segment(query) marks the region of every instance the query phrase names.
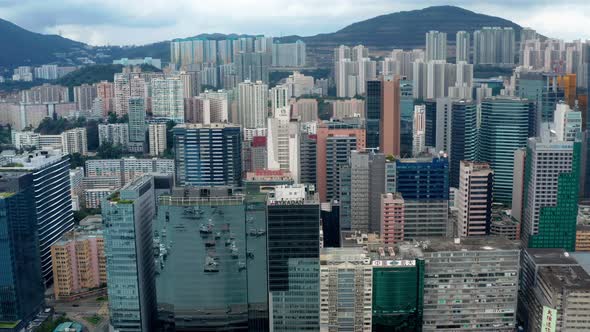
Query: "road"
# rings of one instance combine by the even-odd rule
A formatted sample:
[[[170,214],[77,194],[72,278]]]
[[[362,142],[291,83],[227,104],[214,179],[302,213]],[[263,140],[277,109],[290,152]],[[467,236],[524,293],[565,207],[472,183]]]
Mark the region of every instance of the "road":
[[[107,301],[97,301],[97,296],[92,297],[68,302],[55,301],[47,303],[54,308],[55,312],[59,314],[66,314],[67,317],[85,326],[87,332],[108,332],[108,305]],[[95,326],[83,318],[85,317],[91,317],[95,315],[101,316],[102,320]]]

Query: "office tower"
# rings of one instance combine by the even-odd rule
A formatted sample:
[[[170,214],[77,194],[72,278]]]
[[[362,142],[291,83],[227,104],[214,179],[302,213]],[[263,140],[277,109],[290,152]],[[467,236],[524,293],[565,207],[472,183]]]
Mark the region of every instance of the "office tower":
[[[367,253],[361,248],[322,248],[320,254],[320,331],[328,331],[332,330],[339,331],[349,330],[356,331],[371,331],[372,311],[372,301],[373,267],[369,264],[370,260]]]
[[[380,234],[384,245],[389,245],[398,243],[404,240],[404,198],[399,194],[388,193],[381,195],[380,203],[381,205],[381,221]]]
[[[145,100],[140,98],[129,98],[129,107],[128,116],[129,120],[128,127],[129,138],[128,149],[132,152],[143,153],[145,149],[145,144],[147,127],[146,122]]]
[[[254,82],[246,81],[238,84],[238,106],[239,116],[238,123],[244,128],[262,128],[266,127],[268,91],[268,86],[260,81]]]
[[[522,147],[521,149],[517,149],[514,153],[513,181],[512,196],[511,214],[518,222],[522,222],[523,213],[524,195],[524,179],[525,171],[526,149]]]
[[[158,123],[153,123],[148,125],[149,147],[149,151],[151,156],[157,156],[161,154],[166,150],[167,146],[167,135],[166,124]]]
[[[524,202],[523,209],[522,238],[524,244],[531,248],[562,248],[569,251],[575,251],[575,239],[578,208],[579,178],[580,157],[581,143],[577,141],[564,142],[553,137],[549,130],[544,130],[541,137],[535,138],[529,138],[527,146],[524,185]]]
[[[318,120],[318,103],[317,99],[311,98],[301,98],[292,103],[291,116],[292,119],[295,119],[299,122],[310,122]]]
[[[379,129],[379,143],[380,151],[387,155],[400,156],[400,100],[401,96],[400,89],[400,82],[399,78],[382,78],[382,92],[381,109]]]
[[[289,99],[289,88],[285,85],[278,85],[270,89],[269,94],[271,109],[272,113],[275,114],[280,110],[285,110],[288,114],[290,110]]]
[[[139,73],[116,73],[114,79],[113,87],[114,91],[114,100],[113,98],[114,107],[113,111],[119,116],[121,116],[128,113],[129,101],[130,98],[142,98],[146,99],[148,95],[148,89],[146,81],[141,77]],[[153,90],[152,95],[153,97]]]
[[[397,192],[401,194],[404,200],[404,239],[414,239],[430,236],[445,237],[451,234],[451,227],[448,216],[449,184],[449,164],[446,157],[439,157],[435,158],[403,159],[395,161],[395,184],[393,192]]]
[[[184,122],[184,106],[183,102],[184,98],[182,80],[178,77],[172,77],[160,78],[154,78],[151,83],[152,89],[152,113],[154,117],[172,120],[178,123]]]
[[[451,118],[451,127],[446,129],[450,130],[450,149],[441,151],[450,151],[449,155],[450,163],[450,186],[456,189],[459,185],[460,169],[460,162],[464,160],[473,161],[477,159],[478,145],[477,116],[477,105],[471,101],[460,100],[452,102],[450,118]]]
[[[422,331],[424,298],[424,263],[420,249],[407,244],[395,247],[395,256],[391,250],[388,257],[382,256],[372,261],[373,269],[372,331],[382,332],[399,330],[416,332]]]
[[[581,112],[572,110],[567,104],[561,102],[556,105],[553,127],[555,131],[556,139],[560,141],[574,141],[581,131],[582,125],[582,116]]]
[[[425,134],[426,126],[426,113],[425,115],[426,107],[423,105],[416,105],[414,109],[413,126],[413,132],[412,130],[413,140],[412,155],[416,156],[420,154],[425,151],[426,147],[426,138]]]
[[[456,59],[456,63],[463,61],[469,63],[470,59],[470,34],[465,31],[458,31],[456,34],[456,45],[455,49]]]
[[[129,124],[125,123],[117,123],[113,124],[98,124],[99,141],[99,145],[103,145],[107,143],[114,145],[120,145],[123,147],[127,147],[129,143]]]
[[[99,226],[84,226],[79,229],[64,234],[60,240],[51,246],[54,283],[54,295],[57,300],[70,299],[74,297],[78,294],[90,289],[102,287],[106,284],[106,262],[104,250],[104,241],[102,231]]]
[[[176,179],[178,185],[211,186],[216,185],[239,186],[241,182],[242,171],[241,158],[242,141],[240,135],[240,127],[232,124],[217,124],[208,125],[198,124],[181,124],[173,128],[175,155]]]
[[[424,250],[425,271],[424,276],[424,319],[423,331],[451,330],[456,331],[513,331],[516,321],[516,315],[520,251],[518,242],[498,237],[482,237],[478,238],[466,238],[456,242],[452,240],[432,241]],[[438,292],[443,287],[446,292]]]
[[[369,166],[370,152],[352,150],[350,156],[349,171],[350,183],[350,230],[363,232],[366,233],[369,231],[369,194],[370,190],[369,175]],[[341,205],[345,205],[343,201]],[[341,178],[341,183],[344,181]]]
[[[273,116],[268,118],[267,151],[267,167],[270,169],[276,169],[289,170],[294,178],[295,182],[299,183],[299,127],[297,122],[291,122],[288,107],[281,107],[276,109]]]
[[[532,331],[541,330],[541,326],[555,326],[555,331],[583,331],[587,325],[587,318],[585,314],[588,310],[588,295],[590,276],[572,255],[562,249],[530,249],[523,250],[522,259],[522,266],[518,313],[519,319],[526,323],[525,328]],[[546,316],[552,315],[553,324],[547,324]]]
[[[413,82],[405,78],[401,78],[400,83],[400,135],[400,156],[405,157],[409,157],[412,155],[413,143],[413,133],[414,111],[415,104],[413,97]]]
[[[425,109],[425,146],[430,147],[436,147],[437,120],[437,104],[436,100],[427,99],[429,100],[425,100],[423,104]]]
[[[317,149],[316,176],[318,192],[321,202],[328,202],[334,199],[338,199],[338,188],[340,167],[348,162],[352,150],[363,151],[366,145],[366,141],[365,130],[352,125],[336,122],[323,122],[317,129]]]
[[[107,283],[108,287],[110,324],[115,330],[124,331],[153,331],[156,318],[156,304],[155,271],[152,229],[152,220],[155,214],[154,180],[152,176],[146,175],[137,178],[103,201],[102,208],[102,214],[105,224],[104,240],[105,244],[105,255],[107,259]]]
[[[530,102],[525,99],[505,97],[484,98],[481,109],[481,125],[479,129],[479,143],[478,160],[489,163],[494,172],[494,201],[509,204],[512,200],[514,150],[525,147],[529,133],[529,118]]]
[[[62,152],[65,154],[70,154],[77,153],[83,155],[88,155],[87,132],[86,128],[74,128],[69,130],[64,131],[61,135],[62,145]]]
[[[81,86],[77,86],[73,87],[74,97],[74,101],[76,104],[77,110],[82,111],[88,111],[92,109],[93,102],[97,95],[97,89],[95,85],[82,84]]]
[[[238,82],[250,81],[255,82],[260,81],[266,84],[269,82],[269,68],[271,65],[271,54],[264,52],[239,52],[234,59],[236,74],[238,78]]]
[[[298,40],[293,43],[282,43],[278,41],[271,45],[272,51],[272,67],[304,67],[306,64],[306,45],[302,40]]]
[[[367,148],[378,148],[380,143],[380,131],[382,111],[383,91],[383,80],[371,80],[367,81],[365,107],[366,130]]]
[[[493,171],[487,163],[479,163],[461,160],[460,165],[460,175],[458,193],[455,206],[458,210],[457,228],[459,237],[481,236],[490,235],[492,212],[492,199]]]
[[[234,192],[228,187],[184,187],[174,189],[171,194],[164,195],[159,198],[155,240],[159,245],[156,258],[156,283],[158,306],[165,324],[171,329],[180,331],[224,330],[229,331],[252,330],[267,330],[268,320],[263,328],[255,326],[257,314],[266,317],[267,297],[266,254],[265,199],[257,192],[249,193],[250,198]],[[258,200],[256,204],[247,199]]]
[[[269,168],[267,164],[267,137],[263,136],[254,136],[251,141],[244,141],[244,147],[247,143],[249,145],[244,148],[245,153],[244,160],[244,171],[249,172],[260,170],[266,170]],[[245,154],[247,150],[248,154]]]
[[[2,299],[2,310],[0,310],[0,320],[4,324],[2,326],[13,331],[24,329],[44,305],[44,293],[43,280],[41,272],[41,261],[39,253],[39,226],[36,216],[36,202],[34,190],[34,176],[26,172],[7,171],[9,172],[1,172],[0,190],[3,194],[0,198],[0,232],[4,234],[0,240],[0,246],[2,270],[2,277],[0,281],[0,295]]]
[[[513,28],[507,27],[503,28],[497,27],[485,27],[480,30],[475,31],[473,36],[474,42],[474,59],[473,63],[477,65],[481,64],[490,65],[513,65],[515,62],[516,47],[515,42],[515,32]]]
[[[317,134],[309,134],[302,131],[299,135],[300,140],[299,153],[299,177],[300,175],[299,181],[300,183],[309,185],[311,184],[316,185],[316,175],[317,145]]]
[[[590,200],[590,130],[586,130],[581,134],[582,140],[581,162],[580,169],[581,174],[580,179],[580,198],[583,200]]]
[[[267,203],[267,230],[269,311],[272,331],[318,331],[320,320],[320,267],[319,256],[320,205],[317,196],[308,188],[303,185],[278,186],[269,196]]]
[[[91,178],[115,178],[119,183],[123,185],[142,175],[154,173],[170,175],[174,175],[175,171],[174,160],[168,159],[153,158],[149,159],[138,159],[134,157],[114,159],[99,159],[87,160],[85,164],[86,179]]]
[[[71,194],[69,176],[70,161],[68,156],[64,156],[56,151],[36,151],[12,157],[11,163],[3,165],[0,170],[10,170],[27,172],[32,174],[33,178],[36,220],[38,225],[38,234],[41,263],[41,272],[46,285],[50,285],[52,281],[52,269],[50,247],[66,232],[71,230],[74,225],[72,210]]]
[[[515,96],[528,99],[529,101],[534,102],[535,108],[534,118],[530,118],[531,124],[531,134],[529,137],[537,136],[543,122],[553,122],[554,118],[554,114],[558,101],[564,99],[564,91],[557,85],[557,75],[550,73],[544,73],[540,71],[517,71],[515,74],[516,89]]]
[[[441,60],[446,61],[447,55],[447,34],[443,32],[435,31],[430,31],[426,33],[426,42],[425,61],[437,60]]]

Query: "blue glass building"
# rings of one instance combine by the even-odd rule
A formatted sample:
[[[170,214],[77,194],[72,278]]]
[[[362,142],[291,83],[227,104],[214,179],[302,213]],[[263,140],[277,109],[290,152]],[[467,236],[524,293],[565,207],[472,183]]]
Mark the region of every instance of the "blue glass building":
[[[44,303],[44,291],[39,253],[38,226],[35,211],[34,188],[33,176],[29,173],[23,172],[1,172],[0,177],[0,321],[4,327],[9,328],[14,331],[21,331],[37,313]]]
[[[213,124],[181,124],[173,128],[175,153],[176,181],[177,185],[210,186],[222,185],[233,186],[240,186],[242,174],[241,146],[241,131],[238,125],[215,123]]]
[[[437,116],[437,107],[436,100],[429,99],[424,101],[425,109],[425,145],[428,147],[435,147],[436,145]]]
[[[451,122],[450,161],[450,186],[458,189],[459,183],[460,161],[464,160],[473,161],[477,158],[478,137],[477,128],[477,106],[474,102],[464,101],[452,102]]]
[[[382,106],[382,80],[369,80],[366,84],[365,114],[366,122],[366,148],[375,148],[379,147],[380,137],[380,126]]]

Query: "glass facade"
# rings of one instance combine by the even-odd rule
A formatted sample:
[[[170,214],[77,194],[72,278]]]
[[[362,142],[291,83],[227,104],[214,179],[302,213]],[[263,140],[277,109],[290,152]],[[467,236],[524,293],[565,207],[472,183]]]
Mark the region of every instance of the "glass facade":
[[[33,192],[33,178],[31,174],[23,173],[5,174],[3,173],[0,180],[0,301],[0,322],[14,325],[15,329],[25,328],[26,324],[38,311],[44,303],[44,290],[41,273],[38,235],[37,231],[38,227],[34,209],[35,203]]]
[[[435,147],[436,145],[437,116],[437,105],[435,100],[424,100],[425,110],[425,145],[428,147]]]
[[[307,202],[302,204],[292,203],[269,203],[267,207],[268,241],[268,273],[270,308],[272,327],[273,331],[319,331],[320,310],[319,295],[320,288],[319,281],[320,268],[319,259],[319,231],[320,227],[319,216],[319,202]]]
[[[461,102],[453,102],[451,116],[451,130],[450,173],[450,186],[457,189],[459,185],[460,167],[460,162],[463,160],[474,161],[477,157],[477,145],[478,141],[477,132],[477,105],[472,102],[459,101]]]
[[[366,94],[365,105],[366,109],[365,113],[366,123],[366,148],[378,148],[380,140],[380,128],[382,104],[382,82],[379,80],[369,80],[366,84]]]
[[[152,232],[152,220],[155,214],[154,182],[152,177],[147,175],[136,179],[109,197],[104,199],[102,203],[102,214],[105,226],[105,256],[107,260],[107,279],[110,315],[110,323],[117,330],[123,332],[130,332],[153,331],[156,317],[156,305],[154,277],[155,277]]]
[[[241,131],[240,127],[229,124],[213,124],[209,125],[193,124],[177,125],[173,130],[174,136],[176,176],[177,184],[182,185],[207,186],[217,185],[240,186],[242,173],[242,156]]]
[[[479,141],[478,160],[489,163],[494,172],[494,201],[511,205],[512,199],[514,152],[518,149],[525,147],[527,143],[529,126],[529,104],[528,100],[516,98],[490,98],[482,101],[482,118],[479,133]]]
[[[414,111],[413,88],[412,81],[406,80],[400,80],[400,92],[401,96],[400,103],[400,153],[401,157],[408,157],[412,156],[413,136],[413,123]]]
[[[384,267],[374,266],[373,271],[373,294],[372,331],[381,332],[400,331],[422,331],[423,301],[424,273],[424,260],[417,259],[414,264],[408,266]]]

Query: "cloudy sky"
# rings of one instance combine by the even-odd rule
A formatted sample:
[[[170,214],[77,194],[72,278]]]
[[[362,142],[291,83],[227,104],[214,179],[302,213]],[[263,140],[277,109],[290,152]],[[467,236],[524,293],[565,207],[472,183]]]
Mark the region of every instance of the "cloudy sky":
[[[351,23],[379,15],[404,10],[418,9],[432,5],[442,5],[441,1],[427,0],[189,0],[0,0],[0,18],[5,19],[35,32],[60,34],[66,37],[95,45],[116,44],[141,44],[181,37],[185,37],[208,32],[262,34],[277,36],[295,34],[303,36],[335,31]],[[523,26],[531,26],[544,35],[570,40],[577,39],[590,39],[590,0],[576,0],[550,1],[544,0],[450,0],[445,4],[456,5],[478,12],[510,19]]]

